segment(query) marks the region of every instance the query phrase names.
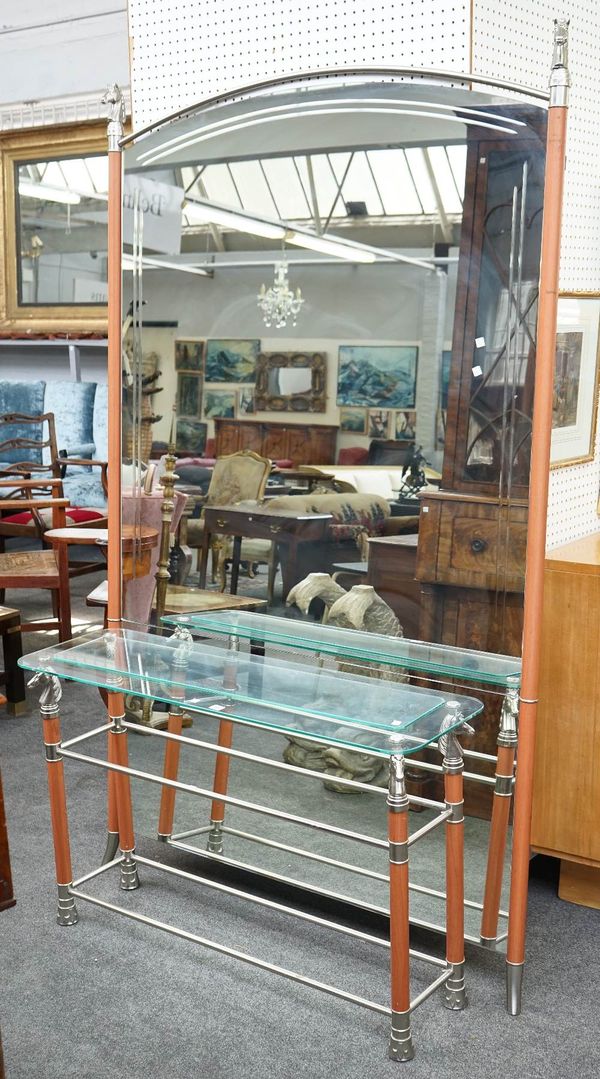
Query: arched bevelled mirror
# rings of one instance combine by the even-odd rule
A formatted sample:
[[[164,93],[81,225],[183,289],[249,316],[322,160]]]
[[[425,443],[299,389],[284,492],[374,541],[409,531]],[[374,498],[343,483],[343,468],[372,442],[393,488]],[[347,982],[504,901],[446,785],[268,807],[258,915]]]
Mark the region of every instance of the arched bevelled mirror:
[[[427,83],[351,77],[317,79],[208,104],[125,142],[123,287],[125,324],[124,407],[125,521],[161,525],[160,497],[151,495],[152,473],[177,472],[171,519],[170,587],[159,590],[158,615],[226,612],[202,633],[218,640],[232,608],[311,624],[353,585],[371,585],[388,607],[347,605],[338,625],[474,650],[469,661],[456,652],[455,685],[486,695],[486,712],[470,747],[476,752],[494,753],[502,695],[511,682],[508,663],[499,681],[473,678],[477,652],[520,655],[546,126],[546,110],[528,102]],[[492,782],[466,785],[473,855],[469,938],[478,939]],[[348,883],[339,867],[316,865],[322,886],[380,909],[385,900],[374,853],[365,873]],[[298,739],[285,747],[285,759],[329,772],[323,799],[332,799],[336,776],[357,772],[340,750],[315,750]],[[367,820],[381,808],[367,793],[352,799],[338,792],[329,808],[343,821]],[[142,581],[128,584],[125,617],[145,623],[151,617],[151,587]],[[365,675],[437,681],[430,669],[381,671],[364,660]],[[440,797],[437,773],[418,769],[411,773],[412,791]],[[435,894],[414,895],[415,918],[440,923]],[[379,759],[368,758],[358,779],[383,783]],[[272,846],[264,856],[269,869],[281,873],[288,855]],[[290,631],[289,647],[302,659],[308,631]],[[230,854],[244,861],[244,839],[231,835]],[[331,575],[299,590],[292,590],[311,573]],[[326,518],[311,530],[300,522],[309,514]],[[340,662],[313,645],[325,666]],[[273,512],[270,532],[257,519]],[[435,847],[423,848],[423,859],[436,858]],[[270,838],[294,845],[290,834]],[[446,665],[437,682],[453,675]],[[236,828],[248,828],[241,811]]]

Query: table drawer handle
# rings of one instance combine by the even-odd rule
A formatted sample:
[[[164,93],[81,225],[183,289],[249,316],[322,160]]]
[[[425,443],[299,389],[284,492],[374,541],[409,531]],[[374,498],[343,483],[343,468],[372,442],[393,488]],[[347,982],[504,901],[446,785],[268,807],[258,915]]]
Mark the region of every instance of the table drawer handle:
[[[271,533],[275,534],[281,531],[281,526],[272,524],[269,527]]]
[[[218,527],[224,527],[228,524],[227,523],[226,519],[222,518],[219,518],[215,520]]]
[[[488,542],[481,538],[475,537],[477,538],[472,539],[470,546],[473,553],[476,554],[480,554],[486,551],[488,547]]]

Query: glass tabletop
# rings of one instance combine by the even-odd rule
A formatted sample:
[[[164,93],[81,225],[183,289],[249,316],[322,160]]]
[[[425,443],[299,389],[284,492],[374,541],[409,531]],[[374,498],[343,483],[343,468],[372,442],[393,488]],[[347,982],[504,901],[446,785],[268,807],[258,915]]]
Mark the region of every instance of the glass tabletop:
[[[449,730],[478,715],[484,707],[479,700],[410,686],[405,683],[323,669],[311,664],[249,655],[204,642],[186,642],[174,636],[166,638],[126,629],[47,648],[23,657],[19,662],[25,669],[50,673],[76,682],[182,705],[192,710],[215,714],[289,735],[305,737],[379,755],[416,752],[438,738],[443,720]]]
[[[215,634],[291,647],[304,651],[311,651],[334,656],[380,663],[413,671],[420,671],[503,687],[514,687],[520,685],[521,663],[520,658],[456,647],[358,631],[273,615],[226,610],[219,612],[197,612],[185,616],[171,615],[163,617],[162,622],[171,625],[181,625],[196,633],[207,631]]]

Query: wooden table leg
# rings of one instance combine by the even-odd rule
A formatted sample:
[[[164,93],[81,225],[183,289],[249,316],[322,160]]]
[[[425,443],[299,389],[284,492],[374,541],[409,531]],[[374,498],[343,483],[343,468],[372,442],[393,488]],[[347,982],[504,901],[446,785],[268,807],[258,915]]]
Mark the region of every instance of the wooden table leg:
[[[445,984],[444,1005],[451,1010],[462,1010],[467,1004],[464,973],[465,964],[464,943],[464,808],[463,785],[463,752],[453,731],[440,738],[440,747],[444,753],[443,761],[446,807],[452,812],[445,824],[446,856],[446,961],[453,971]]]
[[[513,790],[515,757],[518,739],[517,731],[519,704],[519,679],[510,679],[513,684],[508,687],[503,700],[497,741],[498,751],[488,848],[488,852],[480,938],[481,943],[486,947],[495,948],[498,932],[498,924],[507,837]]]
[[[388,797],[388,826],[390,877],[390,946],[391,1002],[392,1015],[389,1054],[390,1058],[397,1061],[407,1061],[415,1057],[411,1033],[410,992],[408,841],[408,817],[409,803],[405,788],[403,758],[401,754],[390,757],[390,767]]]
[[[201,557],[199,573],[199,589],[205,589],[206,587],[207,565],[212,535],[208,528],[205,525],[202,536]]]
[[[232,565],[231,572],[231,579],[230,592],[232,595],[236,595],[238,586],[242,539],[241,535],[235,535],[233,541]]]
[[[6,707],[8,712],[13,715],[20,715],[27,709],[24,675],[23,669],[18,666],[17,660],[22,656],[22,639],[19,624],[19,617],[15,615],[14,624],[5,626],[3,630],[3,643],[4,661],[6,681],[5,682],[7,703]]]
[[[14,895],[12,881],[7,830],[4,803],[1,773],[0,776],[0,911],[8,908],[14,905],[16,901]]]
[[[58,678],[54,675],[39,672],[30,682],[30,686],[41,688],[40,707],[46,756],[48,785],[53,839],[58,900],[57,923],[63,927],[77,924],[78,914],[74,898],[70,893],[73,879],[72,872],[63,761],[60,751],[61,735],[59,711],[58,707],[62,694]]]
[[[182,702],[185,698],[184,682],[189,659],[189,654],[193,640],[190,632],[182,627],[177,627],[171,639],[180,642],[174,652],[172,665],[174,682],[177,687],[176,693]],[[158,829],[158,839],[166,843],[172,837],[175,805],[176,789],[170,786],[163,786],[161,792],[161,798]],[[181,744],[173,740],[167,740],[165,747],[165,752],[163,772],[164,778],[177,781]],[[183,714],[181,705],[172,705],[169,712],[167,730],[169,734],[182,735]]]
[[[297,560],[298,544],[295,537],[291,537],[283,544],[284,548],[281,565],[282,573],[282,600],[285,601],[289,592],[296,582],[297,570]]]

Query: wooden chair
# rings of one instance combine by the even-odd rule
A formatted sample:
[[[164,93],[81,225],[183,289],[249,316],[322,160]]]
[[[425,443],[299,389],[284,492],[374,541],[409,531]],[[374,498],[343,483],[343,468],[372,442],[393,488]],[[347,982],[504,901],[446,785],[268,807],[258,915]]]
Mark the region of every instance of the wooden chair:
[[[60,642],[68,640],[72,637],[68,556],[66,545],[63,549],[52,550],[0,553],[0,595],[7,589],[40,589],[50,591],[52,596],[53,618],[21,623],[21,629],[34,631],[52,629],[58,629]],[[69,504],[67,499],[61,498],[62,484],[60,478],[32,479],[19,481],[20,494],[13,498],[14,480],[0,479],[0,499],[5,489],[12,496],[1,500],[3,508],[9,511],[29,511],[33,514],[45,510],[51,510],[53,528],[65,527],[65,511]]]
[[[13,493],[15,497],[26,497],[25,491],[20,485],[19,480],[46,477],[61,481],[68,466],[100,467],[103,491],[107,494],[107,462],[90,459],[59,457],[53,413],[34,415],[11,413],[0,415],[0,460],[6,463],[0,470],[0,479],[14,477]],[[5,498],[0,498],[0,554],[6,550],[5,543],[7,538],[28,538],[42,540],[45,531],[52,526],[52,512],[34,506],[27,510],[22,504],[18,513],[11,510]],[[107,518],[103,510],[69,506],[65,526],[102,528],[107,526]],[[98,563],[94,561],[76,561],[69,566],[70,577],[98,571]],[[65,498],[62,485],[55,490],[56,497]]]

